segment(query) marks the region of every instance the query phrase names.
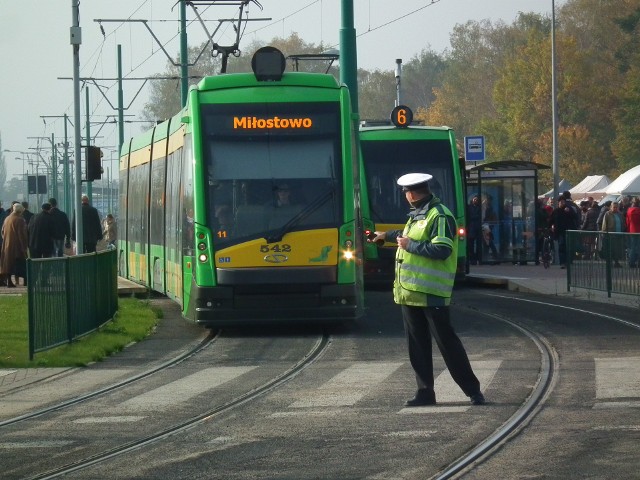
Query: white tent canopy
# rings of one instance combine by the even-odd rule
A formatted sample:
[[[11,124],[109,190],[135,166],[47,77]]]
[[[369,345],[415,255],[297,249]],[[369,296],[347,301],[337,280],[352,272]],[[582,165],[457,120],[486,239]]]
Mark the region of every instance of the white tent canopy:
[[[606,187],[605,192],[608,195],[640,195],[640,165],[637,165],[622,174]]]
[[[571,193],[573,198],[578,198],[591,193],[603,193],[610,182],[609,178],[605,175],[590,175],[586,177],[578,184],[569,190]]]

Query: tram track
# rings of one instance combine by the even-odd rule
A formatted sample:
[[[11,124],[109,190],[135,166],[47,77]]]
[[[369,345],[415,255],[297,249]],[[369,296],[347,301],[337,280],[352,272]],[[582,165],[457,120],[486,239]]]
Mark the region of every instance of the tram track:
[[[123,380],[93,391],[61,402],[51,406],[1,421],[0,422],[0,428],[16,424],[76,405],[109,393],[132,384],[146,378],[175,366],[206,348],[216,340],[217,336],[212,329],[203,340],[193,347],[181,353],[168,361]]]
[[[520,331],[533,341],[541,355],[541,367],[537,382],[529,396],[523,402],[520,408],[504,423],[483,441],[442,469],[435,475],[428,478],[432,480],[444,480],[457,477],[473,470],[473,467],[487,460],[497,453],[501,447],[519,434],[534,418],[540,411],[553,390],[559,376],[559,360],[557,352],[546,337],[512,319],[504,316],[482,312],[478,308],[466,306],[471,310],[482,315],[501,321]],[[587,314],[620,324],[640,331],[640,324],[610,315],[575,307],[531,299],[499,294],[488,294],[492,297],[512,301],[546,306],[558,309],[563,309],[575,314]]]
[[[559,375],[559,361],[557,353],[549,341],[543,336],[517,322],[499,315],[480,312],[476,308],[466,307],[472,311],[507,324],[524,334],[537,346],[541,356],[541,361],[540,371],[535,385],[530,394],[516,411],[500,426],[491,434],[463,455],[452,462],[431,478],[433,480],[444,480],[452,478],[461,473],[472,468],[475,464],[486,460],[498,451],[503,444],[519,434],[536,415],[543,406],[553,389]]]
[[[214,363],[224,369],[258,365],[278,368],[267,373],[256,371],[205,406],[200,400],[190,405],[198,406],[191,418],[149,416],[150,427],[145,430],[126,429],[132,436],[115,436],[104,444],[105,435],[93,435],[97,442],[88,449],[75,451],[77,459],[70,456],[34,463],[26,474],[7,478],[57,478],[64,475],[92,478],[92,472],[104,471],[106,465],[118,472],[122,468],[132,476],[173,471],[176,478],[211,467],[211,457],[229,469],[229,476],[238,468],[244,468],[240,459],[236,465],[234,458],[274,457],[261,465],[261,473],[282,471],[283,465],[278,454],[291,451],[286,439],[292,425],[298,428],[297,418],[306,418],[302,431],[308,431],[308,437],[296,438],[299,443],[294,451],[306,452],[320,444],[328,450],[334,444],[323,435],[335,440],[335,448],[360,448],[357,439],[351,444],[350,435],[369,432],[372,424],[368,417],[382,421],[374,431],[385,431],[391,438],[428,438],[437,434],[428,429],[437,412],[425,413],[423,427],[415,427],[398,417],[387,419],[388,409],[375,404],[373,395],[359,407],[329,410],[327,419],[339,414],[345,421],[323,420],[323,409],[315,407],[306,412],[299,406],[291,408],[298,382],[290,382],[291,390],[283,385],[313,363],[322,367],[323,382],[329,378],[329,371],[340,371],[360,356],[353,357],[353,351],[364,352],[370,361],[381,361],[361,340],[370,341],[364,330],[344,337],[329,337],[327,333],[317,331],[307,336],[294,334],[294,344],[286,336],[241,331],[221,332],[219,349],[193,357],[173,378],[201,374]],[[600,313],[573,306],[516,296],[490,293],[455,304],[464,313],[459,316],[481,318],[467,325],[467,335],[497,339],[479,350],[475,359],[486,359],[489,355],[520,362],[525,381],[520,383],[517,390],[496,385],[488,388],[502,401],[487,409],[488,418],[480,408],[470,410],[468,418],[440,417],[450,426],[459,426],[473,418],[473,440],[456,444],[456,452],[433,453],[437,461],[405,470],[401,478],[461,479],[485,471],[500,471],[510,452],[536,440],[549,417],[553,418],[555,400],[566,388],[570,372],[564,362],[573,361],[564,338],[574,327],[573,316],[579,313],[582,326],[588,313],[592,320],[610,320],[638,331],[640,327],[637,323],[619,318],[604,310]],[[149,389],[144,383],[132,390],[123,390],[95,406],[96,415],[140,415],[131,411],[110,409],[132,396]],[[378,470],[372,478],[390,478],[399,471],[388,468],[383,455],[378,468],[367,465],[364,450],[360,473]],[[28,440],[34,444],[39,438],[38,430],[50,432],[55,423],[65,424],[70,419],[55,415],[34,426],[35,435]],[[317,385],[313,367],[301,376],[303,389],[309,392]],[[71,427],[59,437],[77,445],[76,433],[83,435],[85,430]],[[93,403],[83,412],[72,411],[67,417],[91,418]],[[542,317],[534,305],[566,312]],[[232,455],[214,445],[226,441],[235,446]],[[152,390],[166,380],[163,376],[149,381]],[[492,309],[486,308],[488,296],[509,302],[492,302]],[[250,406],[251,417],[244,418],[245,408],[232,410],[242,405]],[[237,478],[252,478],[253,472],[242,471]],[[333,474],[348,467],[338,461]],[[307,468],[330,469],[312,462]],[[385,443],[371,445],[385,453]],[[173,450],[176,437],[184,447]],[[390,448],[388,459],[398,458]],[[398,348],[393,358],[403,358]],[[379,335],[378,324],[370,326]],[[330,355],[323,354],[333,344]],[[386,357],[392,352],[385,345]],[[558,358],[563,358],[562,371]]]
[[[248,391],[238,395],[224,403],[215,406],[195,416],[168,426],[156,432],[128,442],[123,443],[86,457],[26,478],[31,480],[42,479],[52,479],[78,471],[159,441],[209,421],[213,418],[260,397],[290,380],[320,357],[331,343],[329,333],[323,332],[310,349],[300,360],[283,372]]]

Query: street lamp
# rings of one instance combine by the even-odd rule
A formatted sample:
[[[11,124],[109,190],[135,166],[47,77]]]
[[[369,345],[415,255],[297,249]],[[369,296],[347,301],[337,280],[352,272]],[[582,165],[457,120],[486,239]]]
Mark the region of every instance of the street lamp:
[[[552,16],[551,37],[552,49],[551,53],[552,63],[552,141],[553,157],[552,161],[553,181],[553,202],[557,202],[557,201],[559,194],[559,183],[560,179],[559,170],[558,147],[558,123],[557,100],[556,56],[555,35],[555,0],[552,0]]]

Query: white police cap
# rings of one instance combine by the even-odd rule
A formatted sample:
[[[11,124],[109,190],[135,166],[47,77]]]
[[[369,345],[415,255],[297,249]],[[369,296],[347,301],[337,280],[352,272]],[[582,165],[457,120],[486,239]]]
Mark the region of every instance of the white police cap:
[[[402,176],[397,180],[397,184],[405,190],[412,190],[421,187],[425,183],[432,179],[433,177],[432,175],[423,173],[410,173]]]

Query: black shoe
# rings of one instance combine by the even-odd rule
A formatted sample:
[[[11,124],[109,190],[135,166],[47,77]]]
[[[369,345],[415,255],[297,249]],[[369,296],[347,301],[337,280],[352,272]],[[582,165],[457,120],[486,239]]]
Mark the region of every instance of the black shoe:
[[[484,395],[480,392],[470,396],[470,400],[472,405],[484,405],[486,402]]]
[[[426,391],[420,391],[420,390],[416,393],[415,397],[405,402],[405,406],[410,407],[422,406],[435,405],[436,403],[435,393]]]

